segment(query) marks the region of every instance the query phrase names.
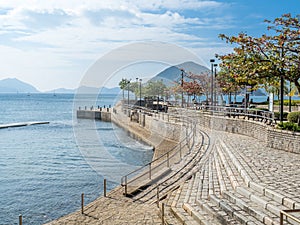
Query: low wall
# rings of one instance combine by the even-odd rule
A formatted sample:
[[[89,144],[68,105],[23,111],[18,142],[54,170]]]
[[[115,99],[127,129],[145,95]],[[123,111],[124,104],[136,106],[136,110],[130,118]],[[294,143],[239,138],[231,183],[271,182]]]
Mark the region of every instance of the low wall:
[[[198,117],[200,125],[212,129],[245,135],[255,138],[266,143],[266,146],[277,149],[295,153],[300,154],[300,134],[288,131],[284,131],[276,129],[269,125],[256,121],[244,119],[230,118],[216,116],[200,113],[198,113]]]
[[[125,109],[122,113],[128,117],[131,123],[143,128],[144,129],[153,134],[156,134],[158,139],[166,139],[178,142],[180,138],[184,137],[183,129],[183,125],[180,123],[169,122],[168,120],[168,116],[166,113],[165,115],[161,114],[154,114],[150,115],[145,113],[134,110],[127,110]],[[116,114],[116,118],[118,117]]]
[[[153,157],[153,161],[168,151],[173,147],[178,144],[180,140],[184,138],[186,134],[186,130],[184,126],[180,123],[168,122],[168,116],[164,116],[155,114],[152,115],[134,110],[121,109],[121,107],[117,107],[112,114],[112,122],[124,128],[147,143],[155,148],[155,151]]]
[[[91,119],[100,120],[108,122],[112,121],[111,120],[111,114],[109,110],[109,108],[108,107],[106,111],[88,110],[77,110],[77,118],[82,119]]]

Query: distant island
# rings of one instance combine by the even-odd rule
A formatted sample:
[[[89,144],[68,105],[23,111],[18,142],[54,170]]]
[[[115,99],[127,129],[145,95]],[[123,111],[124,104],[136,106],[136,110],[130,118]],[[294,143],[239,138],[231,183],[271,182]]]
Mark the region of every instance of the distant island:
[[[15,78],[8,78],[6,79],[0,80],[0,93],[39,93],[39,91],[33,86],[29,84],[19,80]]]
[[[120,89],[119,87],[111,88],[101,87],[101,88],[82,86],[76,89],[70,89],[60,88],[45,92],[41,92],[36,88],[32,85],[14,78],[9,78],[1,80],[0,81],[0,93],[12,93],[10,94],[17,93],[28,93],[32,94],[37,93],[42,93],[69,94],[73,94],[77,92],[78,91],[81,93],[93,94],[98,93],[101,89],[101,93],[110,94],[116,94],[120,93]]]

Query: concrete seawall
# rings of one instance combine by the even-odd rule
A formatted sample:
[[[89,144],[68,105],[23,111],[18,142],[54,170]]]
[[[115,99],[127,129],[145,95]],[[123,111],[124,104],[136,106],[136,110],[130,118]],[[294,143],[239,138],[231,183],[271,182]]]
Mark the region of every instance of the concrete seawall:
[[[160,118],[156,117],[152,115],[130,110],[124,109],[118,105],[113,111],[114,113],[111,114],[111,122],[112,122],[128,131],[148,144],[154,147],[155,151],[153,156],[153,160],[156,159],[178,144],[179,140],[185,136],[185,133],[182,124],[167,121]]]
[[[91,119],[100,120],[108,122],[111,122],[111,117],[110,108],[106,108],[106,112],[105,109],[97,110],[77,110],[77,118],[84,119]]]

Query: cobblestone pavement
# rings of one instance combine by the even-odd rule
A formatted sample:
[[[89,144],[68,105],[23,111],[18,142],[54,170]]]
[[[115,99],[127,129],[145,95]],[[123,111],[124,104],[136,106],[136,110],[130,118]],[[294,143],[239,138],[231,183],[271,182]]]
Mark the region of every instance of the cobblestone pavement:
[[[242,154],[243,158],[248,164],[256,174],[258,179],[256,182],[264,184],[280,193],[285,195],[293,199],[298,202],[300,202],[300,154],[296,154],[275,149],[266,147],[264,143],[257,140],[253,138],[241,135],[228,133],[222,133],[222,138],[230,148]]]
[[[81,214],[81,210],[79,211],[56,220],[49,223],[46,225],[60,225],[67,224],[74,225],[72,224],[85,225],[87,224],[92,225],[96,224],[111,225],[113,224],[118,225],[122,225],[126,224],[131,225],[137,224],[135,225],[146,224],[144,225],[156,224],[161,224],[161,220],[159,216],[159,209],[154,205],[142,204],[134,202],[130,199],[123,196],[121,188],[118,188],[113,191],[106,197],[99,198],[90,204],[84,207],[84,214]]]

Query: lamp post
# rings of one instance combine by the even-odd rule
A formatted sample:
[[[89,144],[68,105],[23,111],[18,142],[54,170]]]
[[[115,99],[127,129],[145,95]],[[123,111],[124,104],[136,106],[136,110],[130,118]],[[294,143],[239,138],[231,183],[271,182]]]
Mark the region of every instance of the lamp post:
[[[184,69],[181,69],[181,73],[182,71],[181,76],[181,108],[183,108],[183,83]]]
[[[142,92],[142,79],[139,79],[140,84],[139,82],[140,86],[139,84],[140,90],[140,102],[139,103],[141,104],[139,104],[141,108],[142,93],[141,90]]]
[[[291,97],[292,99],[291,90],[291,81],[289,81],[289,112],[291,112]]]
[[[132,79],[128,80],[127,84],[128,96],[127,102],[128,104],[128,108],[129,106],[129,85],[131,80]]]
[[[284,81],[283,72],[284,74],[283,70],[284,66],[283,63],[285,62],[282,59],[282,63],[280,70],[281,75],[280,80],[280,121],[282,124],[283,120],[283,116],[284,106],[283,108],[284,100]],[[284,47],[282,43],[281,50],[281,60],[282,58],[283,59],[284,55],[284,51],[283,47]]]
[[[213,101],[214,103],[213,98],[214,83],[214,65],[215,59],[210,59],[211,67],[211,105],[213,105]]]
[[[218,65],[219,64],[215,64],[213,65],[214,67],[214,105],[216,105],[217,100],[216,85],[216,79],[217,73],[216,69]]]
[[[136,93],[138,89],[137,85],[138,87],[138,83],[139,79],[137,77],[136,80],[135,91]],[[137,101],[137,95],[135,93],[135,101]]]

